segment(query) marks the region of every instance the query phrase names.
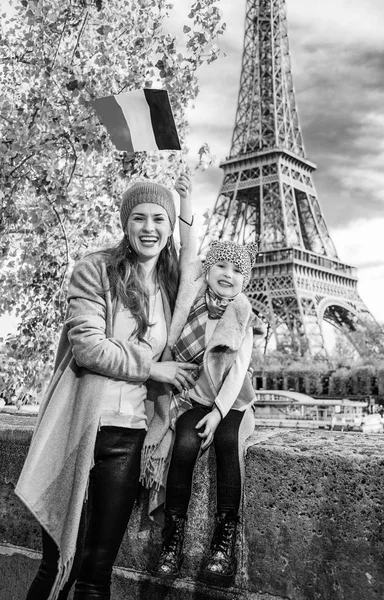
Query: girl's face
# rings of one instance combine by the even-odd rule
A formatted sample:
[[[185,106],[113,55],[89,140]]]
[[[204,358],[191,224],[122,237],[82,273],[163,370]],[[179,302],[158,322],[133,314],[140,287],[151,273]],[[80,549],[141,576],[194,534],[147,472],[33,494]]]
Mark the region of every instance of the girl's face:
[[[165,209],[160,205],[153,203],[143,203],[134,207],[129,215],[126,228],[126,232],[131,246],[137,253],[139,261],[143,262],[158,257],[161,251],[167,245],[168,237],[172,235],[172,231],[168,215]]]
[[[211,266],[207,275],[207,282],[213,292],[224,298],[232,298],[241,292],[244,278],[241,272],[233,263],[226,261],[220,261]]]

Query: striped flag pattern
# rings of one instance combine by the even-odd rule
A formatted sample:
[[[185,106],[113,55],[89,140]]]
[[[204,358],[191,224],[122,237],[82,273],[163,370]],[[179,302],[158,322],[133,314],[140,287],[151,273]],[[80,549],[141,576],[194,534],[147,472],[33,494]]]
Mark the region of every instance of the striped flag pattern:
[[[113,96],[102,97],[94,101],[94,106],[102,122],[106,127],[114,144],[118,150],[130,152],[164,150],[179,150],[181,149],[167,90],[143,89],[123,93]]]

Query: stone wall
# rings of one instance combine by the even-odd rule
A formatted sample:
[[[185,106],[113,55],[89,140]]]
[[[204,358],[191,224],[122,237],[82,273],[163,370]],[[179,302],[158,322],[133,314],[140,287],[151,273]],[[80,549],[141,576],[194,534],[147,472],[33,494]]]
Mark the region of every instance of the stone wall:
[[[213,450],[202,458],[196,472],[185,546],[185,558],[182,577],[172,585],[165,585],[149,575],[148,570],[160,548],[160,530],[150,524],[146,515],[147,497],[144,491],[135,510],[116,563],[113,585],[113,600],[177,600],[227,600],[383,600],[384,593],[384,436],[352,433],[258,429],[247,442],[246,474],[242,518],[237,547],[239,565],[235,585],[227,590],[207,586],[198,579],[199,570],[210,540],[213,525],[215,486]],[[27,451],[34,421],[32,417],[15,417],[0,414],[0,600],[22,600],[38,564],[40,543],[40,527],[12,492]]]

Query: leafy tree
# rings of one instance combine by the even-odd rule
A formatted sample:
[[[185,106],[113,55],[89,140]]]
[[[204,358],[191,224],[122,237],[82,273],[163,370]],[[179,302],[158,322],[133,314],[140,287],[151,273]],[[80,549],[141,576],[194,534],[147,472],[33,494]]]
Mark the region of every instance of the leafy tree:
[[[184,145],[188,129],[184,109],[198,94],[198,69],[202,64],[212,62],[218,55],[217,37],[225,30],[217,5],[218,0],[198,0],[192,5],[184,31],[183,46],[178,46],[176,38],[164,30],[173,6],[166,0],[113,0],[11,0],[8,11],[2,15],[0,47],[2,98],[0,109],[0,158],[1,243],[0,314],[14,312],[20,320],[16,335],[6,340],[3,349],[0,394],[8,401],[31,401],[40,392],[51,366],[58,332],[63,318],[68,277],[74,261],[88,250],[114,241],[119,235],[117,227],[117,208],[122,191],[132,177],[145,175],[166,180],[177,175],[184,162],[179,153],[137,154],[133,157],[114,149],[92,106],[95,98],[143,87],[161,87],[168,90],[181,140]],[[206,161],[207,151],[204,146],[199,158]]]

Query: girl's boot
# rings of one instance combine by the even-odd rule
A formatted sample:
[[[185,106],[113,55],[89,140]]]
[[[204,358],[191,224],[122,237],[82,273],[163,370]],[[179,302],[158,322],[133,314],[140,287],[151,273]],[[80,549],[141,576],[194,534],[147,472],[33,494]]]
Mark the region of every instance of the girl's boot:
[[[216,526],[211,544],[210,554],[203,568],[203,574],[204,580],[216,585],[227,587],[231,585],[235,576],[237,563],[235,555],[236,532],[238,516],[230,513],[222,513],[217,516],[217,521]]]
[[[162,532],[163,542],[160,555],[151,573],[156,576],[168,579],[174,579],[179,576],[183,560],[183,552],[184,533],[186,517],[176,516],[165,512],[165,525]]]

